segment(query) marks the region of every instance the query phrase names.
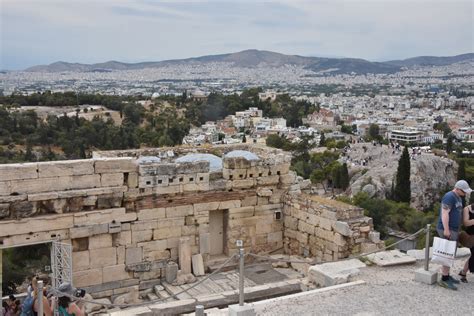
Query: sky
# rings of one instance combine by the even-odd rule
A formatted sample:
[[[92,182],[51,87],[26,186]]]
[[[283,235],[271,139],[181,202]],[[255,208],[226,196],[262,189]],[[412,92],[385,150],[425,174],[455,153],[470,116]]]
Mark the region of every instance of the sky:
[[[400,59],[423,55],[450,56],[474,51],[474,0],[320,0],[306,1],[291,0],[273,1],[246,0],[234,1],[227,0],[203,1],[117,0],[0,0],[0,46],[1,52],[0,69],[19,70],[35,65],[52,63],[58,61],[93,63],[115,60],[126,62],[157,61],[236,52],[248,49],[266,50],[295,55],[329,57],[353,57],[376,61]]]

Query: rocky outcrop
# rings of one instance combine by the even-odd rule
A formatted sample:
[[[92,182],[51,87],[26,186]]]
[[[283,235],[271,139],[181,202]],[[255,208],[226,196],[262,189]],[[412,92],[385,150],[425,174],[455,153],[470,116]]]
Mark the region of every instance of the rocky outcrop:
[[[368,149],[366,153],[361,149],[354,146],[348,154],[352,162],[347,163],[352,176],[349,191],[350,194],[354,195],[361,191],[363,191],[374,197],[383,198],[389,196],[395,179],[400,153],[393,153],[392,149],[385,146],[384,147],[368,145]],[[455,184],[457,165],[453,160],[435,155],[430,153],[423,153],[411,159],[411,206],[418,209],[424,209],[429,207],[439,199],[441,193],[450,189]],[[366,158],[367,163],[365,166],[353,162],[359,162]]]

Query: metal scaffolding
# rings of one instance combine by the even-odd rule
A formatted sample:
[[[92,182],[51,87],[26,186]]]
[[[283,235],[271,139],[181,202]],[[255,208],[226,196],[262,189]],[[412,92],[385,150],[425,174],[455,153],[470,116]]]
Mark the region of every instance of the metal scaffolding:
[[[51,251],[51,259],[52,281],[52,286],[54,289],[58,288],[60,284],[64,282],[69,282],[72,286],[72,247],[70,244],[62,243],[58,241],[53,241]]]

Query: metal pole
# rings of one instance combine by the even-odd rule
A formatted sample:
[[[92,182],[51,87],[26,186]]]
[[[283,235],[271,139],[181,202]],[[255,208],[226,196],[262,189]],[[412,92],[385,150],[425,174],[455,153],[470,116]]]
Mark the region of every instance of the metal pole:
[[[427,271],[429,270],[429,257],[430,239],[430,228],[431,224],[427,224],[426,228],[426,232],[425,251],[425,264],[424,268],[426,272]]]
[[[244,305],[244,248],[240,248],[239,250],[240,260],[239,279],[239,305],[242,306]]]
[[[204,306],[202,305],[196,305],[195,308],[195,316],[205,316],[204,310]]]
[[[38,314],[39,316],[43,316],[44,315],[43,310],[43,282],[42,280],[38,280],[37,283],[38,292],[37,296],[38,300]]]

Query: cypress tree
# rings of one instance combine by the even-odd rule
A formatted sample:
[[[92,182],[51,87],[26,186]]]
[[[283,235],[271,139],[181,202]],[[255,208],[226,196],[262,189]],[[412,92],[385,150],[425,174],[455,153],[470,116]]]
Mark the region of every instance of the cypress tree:
[[[343,168],[339,165],[334,168],[333,167],[332,173],[333,187],[336,188],[341,188],[341,168]]]
[[[465,162],[464,160],[460,160],[458,169],[457,178],[458,180],[462,180],[466,179]]]
[[[324,147],[326,142],[325,137],[325,136],[324,132],[321,132],[320,141],[319,145],[320,147]]]
[[[341,173],[340,184],[342,189],[345,190],[346,190],[349,185],[349,177],[347,165],[348,164],[344,163],[343,164],[341,168]]]
[[[446,147],[446,152],[448,155],[452,153],[453,149],[453,140],[454,136],[451,134],[449,134],[447,138]]]
[[[401,157],[399,161],[397,170],[394,197],[396,201],[409,203],[411,195],[410,172],[410,159],[407,146],[405,146]]]

